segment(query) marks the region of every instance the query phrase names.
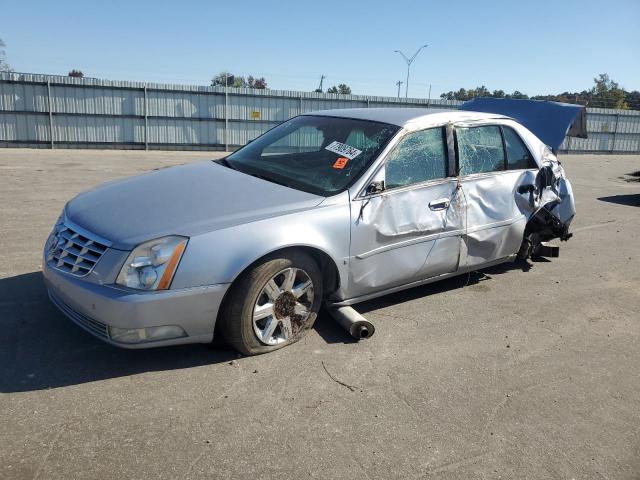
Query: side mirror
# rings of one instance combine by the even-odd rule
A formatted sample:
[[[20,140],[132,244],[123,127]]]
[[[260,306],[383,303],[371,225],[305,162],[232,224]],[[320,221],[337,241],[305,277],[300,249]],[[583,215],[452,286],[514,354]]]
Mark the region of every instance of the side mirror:
[[[374,181],[367,187],[366,192],[368,194],[375,194],[380,193],[385,190],[384,185],[384,181]]]

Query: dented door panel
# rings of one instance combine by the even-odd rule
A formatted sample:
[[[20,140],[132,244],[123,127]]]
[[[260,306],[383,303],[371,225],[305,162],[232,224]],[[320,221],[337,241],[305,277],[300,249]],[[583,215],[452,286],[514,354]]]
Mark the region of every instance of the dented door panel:
[[[379,195],[352,201],[352,232],[350,266],[350,284],[353,297],[427,277],[455,271],[458,267],[460,235],[464,232],[464,200],[457,192],[457,183],[455,179],[449,179],[439,182],[397,190],[391,190]],[[449,199],[445,208],[440,202],[444,199]]]
[[[467,201],[467,231],[463,238],[463,244],[462,253],[464,266],[471,267],[516,254],[519,250],[527,219],[528,201],[519,198],[518,186],[531,180],[534,175],[532,171],[515,170],[509,171],[497,172],[480,176],[475,178],[469,177],[461,179],[462,187]]]

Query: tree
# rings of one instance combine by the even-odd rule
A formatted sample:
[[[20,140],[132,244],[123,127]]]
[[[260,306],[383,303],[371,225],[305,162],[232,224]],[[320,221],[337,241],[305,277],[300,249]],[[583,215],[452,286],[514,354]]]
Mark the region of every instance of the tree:
[[[339,84],[338,87],[338,93],[348,95],[350,95],[352,92],[351,88],[348,85],[344,84]]]
[[[225,80],[227,86],[238,88],[244,88],[267,89],[267,82],[264,77],[256,78],[250,75],[246,78],[243,76],[234,75],[228,72],[221,72],[214,77],[211,82],[211,86],[225,86]]]
[[[628,92],[619,86],[619,84],[611,79],[608,74],[604,73],[593,79],[594,85],[591,89],[578,92],[565,92],[553,95],[538,95],[530,98],[538,100],[544,100],[585,105],[594,107],[624,109],[633,108],[639,108],[640,93],[634,92]]]
[[[218,74],[212,79],[211,84],[213,86],[233,86],[235,79],[234,75],[225,71]]]
[[[350,95],[352,92],[351,88],[348,85],[344,84],[340,84],[336,87],[335,85],[327,89],[327,93],[338,94]],[[320,89],[316,90],[317,91]]]
[[[626,93],[625,98],[625,102],[632,108],[636,109],[640,109],[640,91],[634,91],[636,90],[629,92]]]
[[[634,108],[640,110],[640,92],[636,91],[629,92],[620,87],[618,83],[612,80],[607,73],[603,73],[593,79],[594,85],[591,89],[578,92],[564,92],[557,94],[537,95],[531,97],[517,90],[510,94],[506,94],[503,90],[495,90],[491,92],[484,86],[468,90],[462,88],[457,91],[449,91],[440,95],[441,99],[464,101],[477,97],[489,97],[498,98],[542,100],[587,105],[595,107],[622,109]]]
[[[505,97],[507,98],[518,99],[527,99],[529,98],[528,95],[524,94],[517,90],[516,90],[511,94],[509,94]]]
[[[78,69],[72,69],[68,74],[69,77],[82,78],[84,77],[84,75],[82,71]]]
[[[264,77],[256,78],[252,77],[254,76],[249,75],[247,78],[247,85],[245,85],[249,88],[260,89],[267,89],[267,83]]]
[[[244,77],[242,76],[234,76],[234,80],[232,86],[235,88],[242,88],[246,87],[246,81]]]
[[[0,71],[11,72],[12,70],[10,66],[6,61],[5,58],[6,58],[6,54],[5,49],[6,45],[2,39],[0,39]]]
[[[620,85],[611,79],[608,74],[604,73],[593,79],[595,84],[592,88],[590,92],[592,95],[592,100],[595,100],[596,106],[602,106],[607,108],[628,109],[629,107],[625,100],[626,92],[618,86]]]

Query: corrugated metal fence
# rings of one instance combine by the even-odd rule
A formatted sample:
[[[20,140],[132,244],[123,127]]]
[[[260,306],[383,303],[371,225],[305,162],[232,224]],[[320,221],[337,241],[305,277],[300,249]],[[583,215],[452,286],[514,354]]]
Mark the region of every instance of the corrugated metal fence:
[[[454,101],[347,95],[323,94],[310,92],[240,89],[219,87],[191,86],[103,80],[32,74],[0,73],[0,146],[9,147],[159,149],[187,149],[210,150],[242,145],[278,123],[303,112],[326,109],[362,107],[426,107],[455,109],[461,103]],[[588,139],[566,139],[562,148],[571,152],[640,153],[640,111],[588,108]]]

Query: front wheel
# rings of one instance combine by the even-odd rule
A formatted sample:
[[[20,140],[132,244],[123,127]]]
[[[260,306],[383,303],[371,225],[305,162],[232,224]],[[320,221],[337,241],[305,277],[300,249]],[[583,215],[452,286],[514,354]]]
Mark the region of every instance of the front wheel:
[[[228,343],[243,354],[251,355],[269,352],[295,342],[302,338],[315,322],[322,300],[322,277],[319,267],[312,258],[301,252],[288,252],[266,260],[242,274],[232,286],[221,311],[221,332]]]

